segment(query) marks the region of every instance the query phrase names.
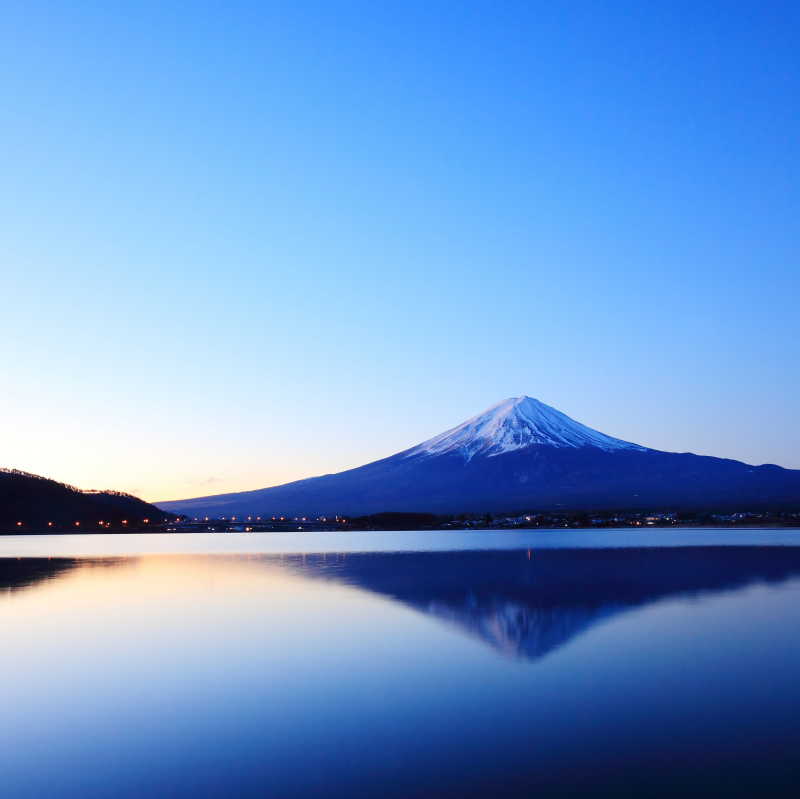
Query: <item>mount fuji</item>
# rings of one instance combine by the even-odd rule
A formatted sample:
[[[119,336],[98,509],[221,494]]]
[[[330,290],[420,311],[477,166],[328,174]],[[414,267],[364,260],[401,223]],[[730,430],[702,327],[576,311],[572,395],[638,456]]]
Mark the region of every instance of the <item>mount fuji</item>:
[[[400,453],[350,470],[258,490],[157,503],[163,510],[191,515],[340,515],[353,516],[389,511],[446,513],[539,510],[677,509],[773,509],[800,506],[800,472],[771,465],[752,466],[735,460],[656,450],[608,436],[582,424],[538,400],[526,396],[507,399],[451,429]]]

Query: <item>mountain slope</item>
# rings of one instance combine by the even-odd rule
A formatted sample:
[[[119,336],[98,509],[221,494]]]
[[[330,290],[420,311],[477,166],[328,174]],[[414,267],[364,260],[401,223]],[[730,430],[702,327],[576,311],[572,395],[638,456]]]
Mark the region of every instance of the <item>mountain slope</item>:
[[[800,472],[773,466],[752,466],[733,460],[653,450],[602,434],[529,397],[507,399],[449,431],[395,455],[351,470],[254,491],[158,503],[165,510],[193,515],[358,515],[388,511],[422,511],[440,513],[546,509],[723,508],[777,508],[800,505]]]
[[[53,480],[20,471],[0,469],[0,531],[28,532],[55,529],[74,529],[77,520],[83,530],[96,529],[101,521],[121,528],[123,518],[130,528],[134,528],[145,519],[160,520],[165,514],[154,506],[128,494],[108,491],[96,492],[85,491]]]

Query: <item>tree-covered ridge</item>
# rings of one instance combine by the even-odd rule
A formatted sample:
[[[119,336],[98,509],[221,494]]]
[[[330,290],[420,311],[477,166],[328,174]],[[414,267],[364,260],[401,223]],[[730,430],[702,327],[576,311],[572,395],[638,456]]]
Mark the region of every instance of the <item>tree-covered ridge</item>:
[[[94,531],[109,530],[144,529],[163,520],[164,512],[128,493],[113,490],[87,491],[71,485],[16,469],[0,467],[0,532]]]

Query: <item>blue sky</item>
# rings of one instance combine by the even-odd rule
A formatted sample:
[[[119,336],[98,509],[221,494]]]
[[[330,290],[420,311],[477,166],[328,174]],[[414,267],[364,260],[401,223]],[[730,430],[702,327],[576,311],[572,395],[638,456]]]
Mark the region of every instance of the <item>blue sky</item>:
[[[0,26],[0,139],[4,191],[0,193],[5,388],[0,397],[2,462],[88,487],[116,486],[157,500],[256,487],[353,466],[412,445],[507,397],[528,393],[609,434],[655,447],[800,467],[798,277],[800,190],[800,61],[793,35],[800,27],[797,3],[434,3],[11,3]]]

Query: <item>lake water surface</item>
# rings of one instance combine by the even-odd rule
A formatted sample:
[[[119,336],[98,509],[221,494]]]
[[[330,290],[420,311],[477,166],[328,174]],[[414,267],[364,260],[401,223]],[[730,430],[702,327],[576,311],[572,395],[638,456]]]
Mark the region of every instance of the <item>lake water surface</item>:
[[[3,797],[269,796],[374,797],[609,795],[795,796],[800,769],[800,531],[625,530],[617,531],[553,531],[23,536],[0,536],[0,628],[3,634],[0,771]]]

